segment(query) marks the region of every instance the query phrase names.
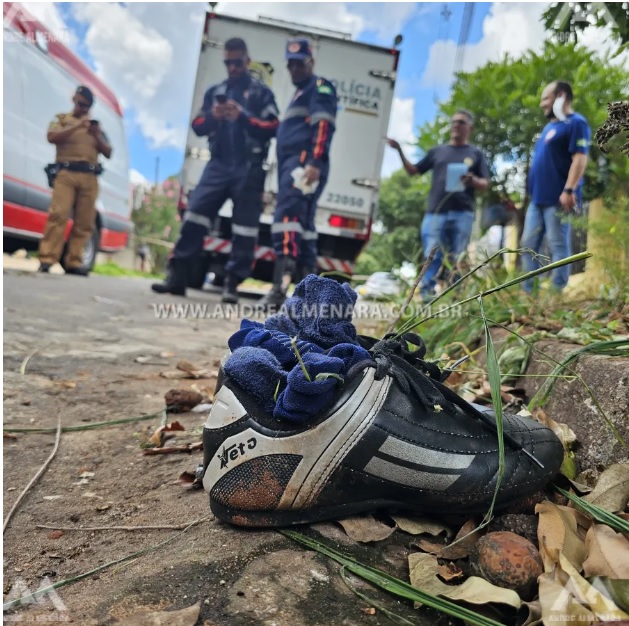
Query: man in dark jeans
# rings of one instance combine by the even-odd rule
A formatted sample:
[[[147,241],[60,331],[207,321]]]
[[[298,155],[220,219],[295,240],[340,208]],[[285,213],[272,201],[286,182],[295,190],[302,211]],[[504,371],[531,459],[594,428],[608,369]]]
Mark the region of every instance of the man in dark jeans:
[[[421,226],[421,235],[425,259],[435,246],[439,247],[422,280],[420,291],[425,302],[435,297],[436,277],[445,257],[450,265],[454,266],[459,256],[466,252],[474,221],[474,191],[486,191],[489,181],[489,173],[485,156],[481,149],[468,143],[473,126],[473,116],[469,111],[459,110],[453,115],[451,122],[450,143],[433,147],[418,164],[413,164],[407,160],[398,141],[387,139],[388,145],[398,151],[406,171],[410,175],[422,174],[432,169],[433,175],[428,207]]]
[[[248,67],[250,62],[246,44],[242,39],[232,38],[225,43],[224,62],[228,72],[228,79],[209,88],[205,95],[202,109],[192,123],[193,130],[199,136],[209,136],[211,158],[204,170],[197,187],[193,191],[171,262],[167,282],[152,285],[154,292],[184,295],[188,284],[191,266],[202,250],[204,238],[225,201],[230,197],[233,202],[232,227],[232,250],[226,267],[227,275],[223,295],[223,302],[236,303],[238,299],[237,285],[250,275],[258,233],[266,173],[262,166],[267,154],[269,144],[279,125],[278,112],[273,93],[265,84],[250,75]]]

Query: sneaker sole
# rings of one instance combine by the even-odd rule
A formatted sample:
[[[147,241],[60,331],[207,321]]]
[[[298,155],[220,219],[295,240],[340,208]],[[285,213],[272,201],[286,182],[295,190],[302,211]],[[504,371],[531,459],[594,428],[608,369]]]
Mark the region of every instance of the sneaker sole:
[[[417,508],[412,508],[409,503],[392,500],[370,500],[325,507],[297,510],[253,511],[236,509],[219,504],[209,497],[210,509],[217,519],[230,524],[243,527],[261,528],[282,527],[336,520],[359,514],[370,513],[380,509],[389,509],[419,515],[425,515],[439,517],[453,513],[443,509]],[[454,514],[464,517],[476,514],[485,514],[490,506],[482,505],[475,508],[471,506],[463,511],[455,511]],[[517,496],[501,504],[500,511],[518,503],[527,496]]]

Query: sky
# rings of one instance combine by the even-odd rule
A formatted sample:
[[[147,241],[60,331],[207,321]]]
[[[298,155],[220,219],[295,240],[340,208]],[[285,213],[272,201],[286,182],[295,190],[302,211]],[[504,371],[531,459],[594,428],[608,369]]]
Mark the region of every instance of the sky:
[[[111,87],[123,106],[129,147],[131,181],[135,183],[164,179],[179,172],[182,163],[203,21],[207,3],[27,3],[23,5],[57,35]],[[408,156],[413,156],[412,142],[418,127],[434,118],[439,102],[447,99],[452,80],[465,3],[294,2],[283,3],[219,2],[215,10],[220,13],[254,19],[262,15],[313,26],[330,27],[349,33],[358,41],[389,46],[398,32],[403,35],[394,104],[388,134],[405,143]],[[546,3],[475,3],[468,43],[461,50],[462,70],[470,71],[507,54],[517,57],[528,49],[539,50],[546,36],[539,18]],[[399,156],[387,148],[382,173],[385,177],[400,167]],[[446,6],[450,17],[442,15]]]

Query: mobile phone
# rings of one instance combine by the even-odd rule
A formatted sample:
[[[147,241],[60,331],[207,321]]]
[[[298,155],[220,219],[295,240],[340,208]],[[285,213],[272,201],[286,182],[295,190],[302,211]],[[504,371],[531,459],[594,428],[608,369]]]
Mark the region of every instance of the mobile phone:
[[[90,119],[90,126],[96,126],[100,123],[96,120],[92,119],[91,121]]]
[[[222,105],[226,103],[227,101],[227,96],[223,94],[218,94],[215,96],[217,103]]]

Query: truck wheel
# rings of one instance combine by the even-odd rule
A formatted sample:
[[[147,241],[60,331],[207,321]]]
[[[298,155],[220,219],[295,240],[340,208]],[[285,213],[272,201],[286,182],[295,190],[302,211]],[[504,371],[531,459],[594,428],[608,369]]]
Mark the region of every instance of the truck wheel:
[[[95,228],[91,237],[86,244],[83,252],[82,263],[84,267],[91,271],[95,264],[97,254],[99,250],[100,240],[100,232],[98,228]],[[67,252],[67,242],[64,246],[60,262],[63,269],[66,270],[66,265],[65,260]]]

